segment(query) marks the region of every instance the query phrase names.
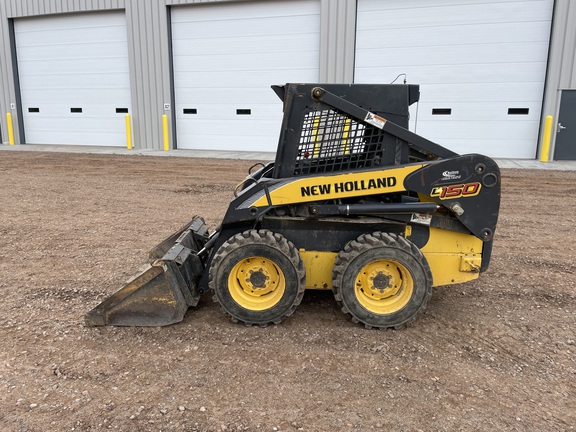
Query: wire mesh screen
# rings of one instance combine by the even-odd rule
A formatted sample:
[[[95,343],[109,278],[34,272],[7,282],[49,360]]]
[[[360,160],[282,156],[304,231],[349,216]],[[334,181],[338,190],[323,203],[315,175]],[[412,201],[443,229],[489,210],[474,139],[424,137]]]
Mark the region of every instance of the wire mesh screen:
[[[360,123],[335,111],[329,110],[315,111],[305,114],[297,152],[295,175],[300,175],[329,172],[376,166],[380,165],[384,136],[384,132],[372,126]]]

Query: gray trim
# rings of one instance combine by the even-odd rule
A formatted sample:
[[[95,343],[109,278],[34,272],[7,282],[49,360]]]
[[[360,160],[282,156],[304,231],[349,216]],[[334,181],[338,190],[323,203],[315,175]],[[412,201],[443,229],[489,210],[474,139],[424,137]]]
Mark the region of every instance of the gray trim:
[[[8,21],[8,25],[10,37],[10,47],[12,62],[12,69],[14,84],[14,91],[16,107],[15,119],[13,115],[15,142],[17,135],[20,143],[25,143],[25,132],[22,111],[22,103],[20,87],[20,82],[18,66],[16,45],[14,23],[14,21],[11,17]]]
[[[11,103],[16,102],[15,93],[14,76],[10,36],[10,30],[7,17],[6,2],[0,2],[0,84],[2,87],[0,94],[0,121],[2,132],[2,138],[4,143],[8,143],[8,128],[6,118],[6,113],[11,112],[13,117],[15,140],[19,137],[18,118],[17,112],[9,107]]]
[[[162,121],[164,103],[171,103],[168,38],[167,7],[156,0],[127,0],[126,9],[132,94],[134,142],[135,148],[144,149],[162,148],[163,144]]]
[[[329,83],[352,83],[354,76],[356,13],[356,0],[321,0],[320,52],[320,64],[319,81]]]
[[[177,128],[175,104],[175,89],[173,76],[174,76],[173,46],[172,31],[172,7],[168,5],[167,16],[168,49],[169,54],[168,58],[170,82],[170,98],[172,106],[170,118],[173,126],[171,136],[173,145],[171,147],[175,149],[178,148],[177,133]]]

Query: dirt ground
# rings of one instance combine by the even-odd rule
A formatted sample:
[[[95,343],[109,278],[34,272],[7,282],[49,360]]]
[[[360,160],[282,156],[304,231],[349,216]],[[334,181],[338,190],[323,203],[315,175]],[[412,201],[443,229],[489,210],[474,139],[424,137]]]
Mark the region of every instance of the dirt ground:
[[[491,268],[476,282],[436,289],[426,312],[404,331],[367,330],[351,322],[337,307],[330,292],[307,292],[297,312],[278,326],[251,328],[232,323],[207,296],[195,310],[190,310],[183,323],[163,328],[91,328],[83,326],[83,315],[114,291],[146,261],[148,249],[198,213],[214,228],[220,222],[235,185],[244,177],[252,161],[24,152],[0,152],[0,294],[0,430],[5,431],[94,431],[107,429],[129,431],[459,431],[567,431],[576,429],[576,172],[509,170],[503,171],[503,197]]]

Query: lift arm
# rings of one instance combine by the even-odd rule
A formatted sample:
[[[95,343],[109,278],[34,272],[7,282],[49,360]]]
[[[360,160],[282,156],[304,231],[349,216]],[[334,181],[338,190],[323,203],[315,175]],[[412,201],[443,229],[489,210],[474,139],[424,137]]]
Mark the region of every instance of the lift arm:
[[[458,154],[412,132],[388,120],[344,99],[320,87],[313,87],[311,95],[313,99],[320,101],[352,117],[361,122],[368,123],[408,143],[411,148],[431,159],[443,158],[442,159],[458,156]]]

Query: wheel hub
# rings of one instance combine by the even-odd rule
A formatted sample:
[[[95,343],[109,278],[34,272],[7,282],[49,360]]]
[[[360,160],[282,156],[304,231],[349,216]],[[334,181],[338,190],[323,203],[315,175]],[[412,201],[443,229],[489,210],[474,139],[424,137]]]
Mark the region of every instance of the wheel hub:
[[[364,294],[374,299],[383,299],[394,296],[399,290],[402,284],[402,278],[396,267],[388,264],[386,266],[376,265],[371,265],[364,268],[369,271],[360,272],[357,282],[357,285]]]
[[[251,270],[249,272],[249,278],[245,281],[251,284],[255,288],[265,288],[267,281],[271,279],[267,274],[263,268],[259,268],[257,271]]]
[[[254,256],[239,261],[231,270],[228,281],[228,287],[230,294],[237,303],[243,307],[250,310],[263,310],[271,307],[278,303],[284,294],[285,288],[285,282],[284,275],[280,268],[271,260],[264,257]]]
[[[382,272],[378,272],[378,274],[372,278],[371,279],[373,283],[373,289],[375,289],[383,293],[386,288],[390,287],[390,282],[391,276],[387,275]]]
[[[356,278],[356,285],[355,290],[358,301],[367,309],[375,313],[384,314],[395,312],[407,304],[410,298],[413,288],[413,280],[410,274],[404,265],[396,261],[386,259],[382,260],[373,261],[361,268]]]

